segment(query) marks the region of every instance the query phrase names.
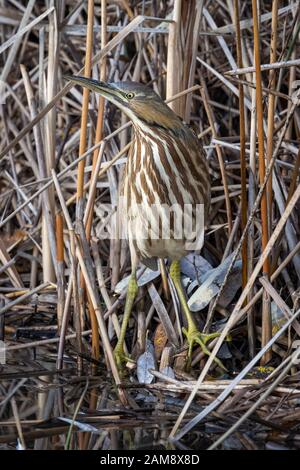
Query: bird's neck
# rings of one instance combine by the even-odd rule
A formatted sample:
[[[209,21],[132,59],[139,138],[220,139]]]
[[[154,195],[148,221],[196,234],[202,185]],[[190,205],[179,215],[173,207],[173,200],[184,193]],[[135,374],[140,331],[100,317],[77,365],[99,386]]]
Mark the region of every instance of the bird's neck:
[[[150,125],[146,122],[140,121],[140,119],[138,123],[133,123],[134,133],[137,137],[141,137],[149,141],[152,140],[162,139],[164,140],[169,137],[174,140],[180,139],[181,141],[186,140],[190,141],[195,139],[196,136],[192,133],[188,127],[180,121],[175,123],[177,124],[172,127],[166,127],[158,123]]]

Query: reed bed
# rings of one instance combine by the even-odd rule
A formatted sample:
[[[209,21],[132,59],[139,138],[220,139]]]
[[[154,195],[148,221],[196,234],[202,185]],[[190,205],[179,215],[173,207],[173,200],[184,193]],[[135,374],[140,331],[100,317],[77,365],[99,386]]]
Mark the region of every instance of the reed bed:
[[[299,149],[300,127],[299,1],[177,0],[170,1],[96,0],[0,1],[0,341],[0,449],[250,449],[300,449],[299,365],[300,307]],[[158,272],[139,266],[139,293],[125,341],[132,358],[122,376],[114,363],[113,348],[119,333],[130,266],[128,243],[116,237],[114,221],[119,188],[131,139],[131,125],[115,108],[100,98],[65,81],[63,75],[78,74],[109,81],[133,80],[150,85],[195,130],[206,152],[212,181],[212,202],[202,253],[192,253],[182,260],[182,277],[193,315],[203,331],[220,331],[220,336],[210,343],[211,356],[205,356],[196,348],[189,371],[185,367],[187,350],[182,331],[183,321],[166,263],[161,262]],[[217,354],[229,372],[220,371],[213,359]]]

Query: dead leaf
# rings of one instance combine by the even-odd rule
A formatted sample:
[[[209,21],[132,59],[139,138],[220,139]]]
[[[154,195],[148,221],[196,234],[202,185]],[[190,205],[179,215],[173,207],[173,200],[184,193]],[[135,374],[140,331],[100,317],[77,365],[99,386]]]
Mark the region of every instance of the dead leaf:
[[[137,270],[137,282],[139,287],[141,287],[147,284],[155,279],[159,276],[160,276],[160,271],[154,271],[148,268],[147,268],[142,267]],[[131,276],[130,275],[120,280],[115,287],[115,293],[120,294],[127,288],[129,281],[129,280]]]
[[[218,267],[211,270],[205,274],[205,279],[201,278],[202,283],[189,299],[188,304],[191,311],[199,311],[205,308],[216,295],[217,295],[224,280],[229,266],[234,254],[233,253],[225,259]],[[241,260],[237,260],[234,265],[233,269],[228,279],[228,281],[220,300],[220,304],[225,307],[230,302],[241,285],[241,272],[242,264]]]

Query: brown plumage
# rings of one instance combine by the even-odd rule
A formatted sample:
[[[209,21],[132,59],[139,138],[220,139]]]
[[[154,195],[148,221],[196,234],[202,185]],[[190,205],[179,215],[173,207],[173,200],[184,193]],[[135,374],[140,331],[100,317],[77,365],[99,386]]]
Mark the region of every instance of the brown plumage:
[[[162,258],[179,259],[186,254],[185,244],[187,240],[185,236],[181,239],[174,240],[174,213],[170,214],[170,236],[164,239],[161,224],[151,226],[157,236],[156,240],[148,236],[144,237],[140,232],[155,213],[158,220],[162,220],[167,217],[169,208],[176,206],[177,214],[184,211],[185,207],[188,203],[194,208],[196,204],[204,204],[207,214],[210,198],[210,186],[208,170],[202,148],[196,136],[186,125],[171,115],[168,121],[164,120],[164,125],[149,126],[145,121],[134,123],[134,140],[129,154],[125,172],[123,193],[125,200],[124,214],[133,213],[133,216],[127,219],[129,240],[135,250],[138,257],[146,264],[149,258]],[[180,128],[172,126],[172,119],[180,122]],[[195,217],[195,209],[190,216]],[[157,122],[162,123],[158,116]],[[195,224],[193,218],[191,223]],[[144,115],[148,118],[148,114]]]
[[[194,242],[189,233],[177,231],[185,223],[195,229],[197,210],[197,205],[204,205],[205,215],[208,213],[210,201],[210,185],[209,174],[204,151],[196,136],[191,130],[163,101],[152,89],[135,82],[105,83],[77,76],[67,78],[104,96],[124,112],[132,120],[134,131],[134,139],[128,156],[121,195],[120,207],[127,230],[132,263],[132,274],[129,284],[121,332],[115,351],[116,360],[120,368],[125,358],[123,346],[127,324],[137,291],[136,268],[139,259],[148,264],[155,258],[168,258],[172,261],[170,272],[189,327],[184,331],[188,340],[190,358],[194,342],[198,343],[207,354],[206,342],[217,334],[204,335],[199,332],[190,313],[180,281],[180,258],[187,253],[187,242]],[[204,221],[197,228],[197,238],[204,229]],[[217,364],[223,365],[216,359]]]

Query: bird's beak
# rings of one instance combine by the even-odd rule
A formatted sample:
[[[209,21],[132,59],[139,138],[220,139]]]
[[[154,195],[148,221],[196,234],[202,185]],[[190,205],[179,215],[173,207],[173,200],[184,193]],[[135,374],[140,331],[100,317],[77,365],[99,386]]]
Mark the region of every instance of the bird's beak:
[[[115,88],[112,84],[110,84],[81,76],[77,76],[63,75],[64,78],[71,81],[75,84],[77,84],[87,88],[92,91],[98,93],[116,104],[120,105],[121,100],[120,91]]]

